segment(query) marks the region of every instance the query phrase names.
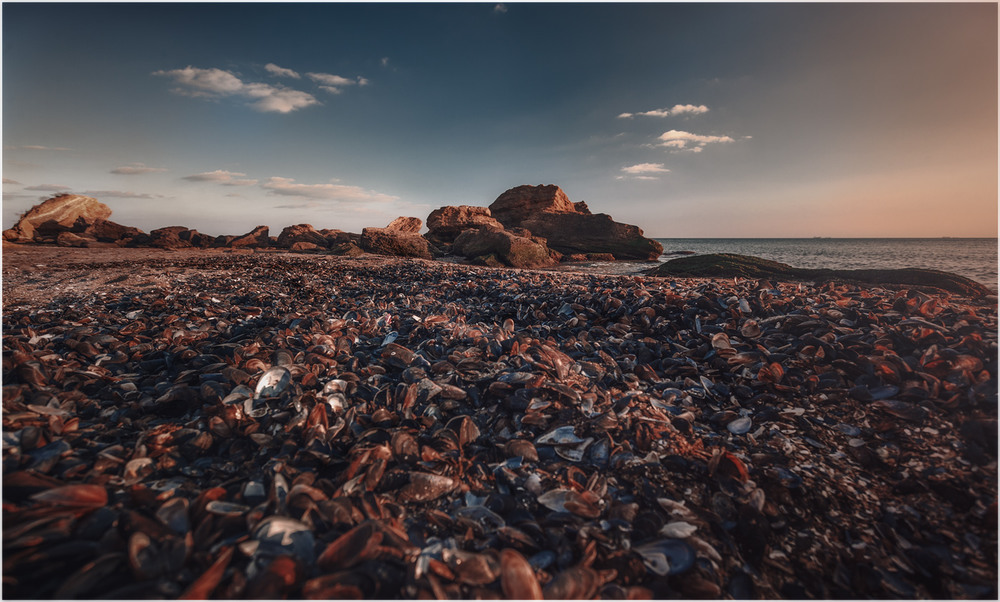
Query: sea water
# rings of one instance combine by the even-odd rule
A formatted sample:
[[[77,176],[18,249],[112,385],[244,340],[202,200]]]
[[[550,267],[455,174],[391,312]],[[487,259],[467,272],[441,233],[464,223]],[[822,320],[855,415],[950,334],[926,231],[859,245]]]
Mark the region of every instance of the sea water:
[[[994,238],[816,238],[795,239],[787,238],[763,239],[670,239],[658,238],[664,249],[660,262],[694,254],[729,253],[754,256],[787,264],[797,268],[876,269],[918,268],[946,271],[968,277],[996,291],[998,286],[998,240]],[[655,266],[650,262],[589,262],[584,264],[563,264],[562,269],[572,270],[575,265],[582,271],[600,273],[635,274]]]

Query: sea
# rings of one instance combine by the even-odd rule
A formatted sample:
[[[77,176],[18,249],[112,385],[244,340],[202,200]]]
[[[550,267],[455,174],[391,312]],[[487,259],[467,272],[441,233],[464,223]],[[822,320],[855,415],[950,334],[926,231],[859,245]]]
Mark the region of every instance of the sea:
[[[998,288],[998,238],[727,238],[657,238],[664,250],[658,261],[662,262],[685,256],[718,253],[732,253],[759,257],[802,268],[860,269],[924,268],[952,272],[975,280],[996,292]],[[580,264],[561,264],[559,270],[617,274],[637,274],[655,266],[654,262],[587,262]]]

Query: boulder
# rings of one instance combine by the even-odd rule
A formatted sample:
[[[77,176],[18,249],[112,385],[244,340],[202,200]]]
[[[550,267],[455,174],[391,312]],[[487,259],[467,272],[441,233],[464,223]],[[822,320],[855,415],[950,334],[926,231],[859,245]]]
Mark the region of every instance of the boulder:
[[[493,265],[493,261],[498,261],[503,265],[519,268],[530,268],[547,267],[558,262],[557,256],[553,255],[545,244],[534,238],[521,236],[494,226],[483,226],[476,230],[465,230],[455,240],[452,248],[452,252],[486,265]]]
[[[948,272],[918,268],[837,270],[821,268],[796,268],[783,263],[751,256],[732,254],[708,254],[683,257],[670,260],[646,272],[653,276],[674,277],[678,276],[764,279],[777,280],[809,280],[813,281],[842,280],[881,285],[903,285],[934,288],[973,297],[978,297],[992,294],[990,290],[976,281]]]
[[[464,230],[477,230],[482,226],[492,226],[496,228],[503,228],[502,224],[492,216],[489,208],[465,205],[459,206],[445,206],[431,212],[427,219],[428,232],[425,236],[434,243],[452,243]]]
[[[398,217],[385,227],[386,229],[405,233],[410,233],[415,234],[419,232],[423,224],[419,218],[413,217]]]
[[[171,226],[152,230],[149,234],[150,240],[149,245],[154,247],[174,249],[179,248],[189,248],[193,246],[189,239],[187,240],[181,238],[180,234],[190,230],[184,226]]]
[[[342,256],[356,257],[364,254],[364,252],[356,243],[348,241],[350,242],[344,242],[331,247],[330,252],[335,255]]]
[[[56,238],[56,245],[63,247],[85,247],[90,243],[96,243],[98,239],[87,236],[83,236],[69,231],[65,231],[58,234]]]
[[[91,222],[84,222],[82,230],[78,231],[74,228],[74,232],[79,234],[91,236],[95,238],[100,242],[114,242],[121,241],[125,242],[134,239],[143,233],[140,229],[133,227],[123,225],[106,219],[99,218]],[[79,219],[76,224],[81,224]]]
[[[251,232],[235,238],[229,242],[228,246],[234,248],[265,248],[270,246],[271,242],[269,235],[269,227],[265,225],[255,227]]]
[[[234,235],[220,235],[215,237],[211,244],[211,248],[222,248],[229,247],[231,242],[238,237]]]
[[[311,224],[299,224],[284,228],[276,240],[276,246],[283,248],[290,248],[297,243],[308,243],[324,248],[328,246],[327,238],[321,233],[315,230]]]
[[[360,243],[361,234],[347,232],[336,229],[323,229],[318,232],[326,239],[326,245],[331,248],[345,243],[353,243],[356,245]]]
[[[315,243],[299,241],[294,243],[288,248],[294,252],[309,252],[313,253],[325,249],[325,245],[321,246]]]
[[[385,228],[364,228],[360,240],[360,248],[366,252],[384,255],[410,257],[416,257],[428,259],[432,258],[432,251],[429,242],[423,237],[418,234]]]
[[[612,254],[617,260],[629,259],[652,260],[658,258],[662,251],[662,245],[654,240],[645,238],[641,229],[636,226],[615,222],[608,214],[591,214],[585,203],[573,203],[557,185],[541,186],[520,186],[504,192],[490,206],[491,214],[508,229],[519,227],[525,228],[535,235],[546,239],[548,247],[564,254]]]
[[[99,219],[107,219],[112,213],[110,208],[91,197],[72,194],[65,194],[48,199],[32,208],[23,215],[15,226],[3,232],[4,240],[27,242],[34,240],[37,231],[54,235],[60,232],[72,230],[79,219],[86,223],[91,223]]]

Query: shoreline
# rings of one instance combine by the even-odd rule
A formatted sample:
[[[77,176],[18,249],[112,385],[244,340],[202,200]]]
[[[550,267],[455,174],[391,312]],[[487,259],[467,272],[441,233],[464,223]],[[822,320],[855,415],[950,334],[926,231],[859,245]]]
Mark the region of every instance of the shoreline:
[[[498,593],[514,552],[532,562],[542,586],[570,597],[996,597],[997,310],[993,301],[845,284],[816,287],[782,280],[761,288],[755,279],[669,278],[481,267],[417,259],[241,252],[3,247],[5,549],[5,586],[14,598],[169,595],[329,597],[337,593],[386,598],[444,595],[471,598]],[[68,530],[37,539],[47,523],[31,520],[66,515]],[[37,560],[70,542],[90,555]],[[266,373],[269,393],[253,399]],[[142,550],[183,550],[184,554],[151,555]],[[105,520],[106,530],[82,528]]]

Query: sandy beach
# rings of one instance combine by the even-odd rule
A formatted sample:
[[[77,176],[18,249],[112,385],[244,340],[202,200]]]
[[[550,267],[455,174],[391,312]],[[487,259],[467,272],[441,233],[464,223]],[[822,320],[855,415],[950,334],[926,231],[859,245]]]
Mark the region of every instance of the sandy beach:
[[[816,288],[800,283],[612,276],[474,267],[414,259],[251,252],[75,249],[5,245],[3,253],[4,590],[7,597],[309,597],[442,598],[525,597],[995,598],[997,577],[997,329],[995,300],[845,285]]]

